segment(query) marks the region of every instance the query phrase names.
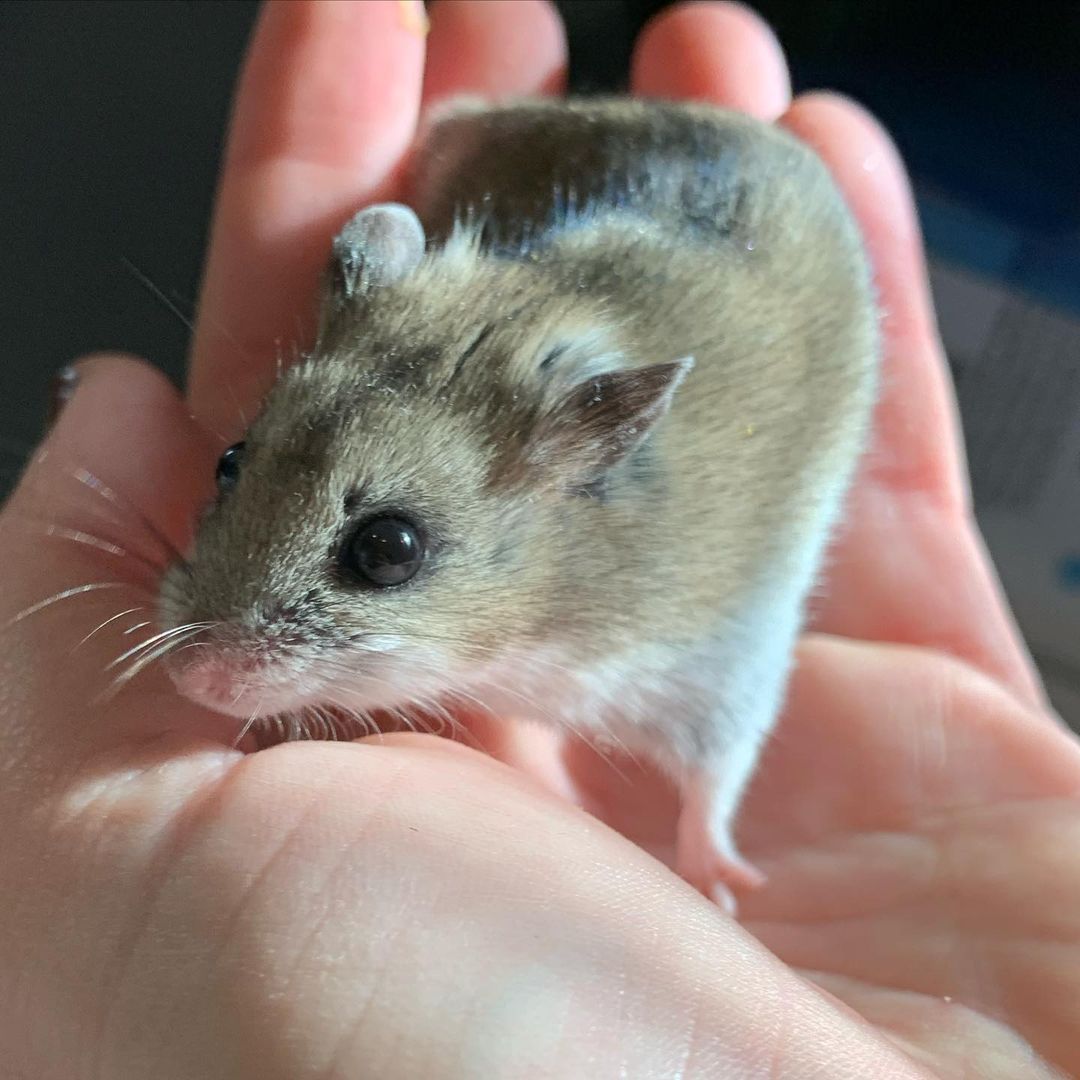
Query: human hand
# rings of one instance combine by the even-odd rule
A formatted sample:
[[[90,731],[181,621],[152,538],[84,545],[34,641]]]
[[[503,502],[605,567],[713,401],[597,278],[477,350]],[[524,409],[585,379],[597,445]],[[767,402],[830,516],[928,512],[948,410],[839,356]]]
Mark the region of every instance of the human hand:
[[[464,721],[493,758],[447,740],[398,734],[357,744],[291,744],[247,756],[229,747],[235,730],[180,699],[153,665],[110,701],[95,701],[104,668],[133,642],[123,617],[78,643],[108,616],[145,602],[155,574],[134,552],[165,558],[153,531],[180,546],[212,477],[213,459],[273,377],[279,347],[296,339],[331,233],[361,203],[389,196],[421,102],[457,90],[558,90],[564,47],[553,13],[540,3],[436,5],[428,43],[404,25],[398,3],[291,4],[266,10],[237,104],[197,331],[188,408],[156,373],[129,360],[97,359],[83,365],[81,386],[0,520],[2,658],[0,713],[0,1059],[15,1077],[515,1077],[529,1076],[1018,1077],[1050,1075],[1038,1058],[1080,1073],[1080,813],[1080,751],[1049,715],[971,524],[955,423],[906,187],[887,140],[853,105],[815,95],[789,105],[784,64],[768,33],[743,9],[707,4],[666,14],[644,33],[633,75],[639,92],[708,98],[781,121],[816,146],[836,173],[864,227],[882,297],[887,353],[877,438],[834,555],[826,601],[802,650],[789,707],[744,811],[742,846],[770,880],[742,902],[743,926],[725,918],[642,849],[663,853],[673,833],[674,793],[627,761],[610,766],[579,746],[563,761],[543,735]],[[110,584],[10,621],[45,597],[90,583]],[[104,479],[119,498],[99,494],[72,466]]]

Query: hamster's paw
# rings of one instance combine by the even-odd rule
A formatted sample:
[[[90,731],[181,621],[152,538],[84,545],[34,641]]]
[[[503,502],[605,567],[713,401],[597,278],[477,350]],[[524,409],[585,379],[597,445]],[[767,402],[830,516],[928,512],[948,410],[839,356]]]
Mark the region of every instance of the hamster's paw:
[[[700,782],[690,785],[684,794],[683,809],[679,814],[675,856],[675,869],[687,882],[733,916],[736,908],[734,893],[760,888],[765,882],[765,875],[740,854],[731,835],[733,808],[726,799],[718,803],[708,784]]]
[[[678,825],[676,870],[686,881],[733,917],[737,914],[736,892],[760,888],[765,882],[765,875],[739,853],[727,831],[721,836],[714,835],[706,818],[695,811],[693,805],[684,806]]]

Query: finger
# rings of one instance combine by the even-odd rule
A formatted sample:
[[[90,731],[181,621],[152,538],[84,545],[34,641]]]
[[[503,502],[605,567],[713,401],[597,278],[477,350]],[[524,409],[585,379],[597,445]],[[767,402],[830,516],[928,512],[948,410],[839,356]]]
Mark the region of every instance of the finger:
[[[667,9],[648,23],[636,45],[632,62],[631,84],[636,94],[675,99],[699,99],[736,109],[765,120],[775,120],[790,104],[790,80],[782,49],[766,23],[751,10],[736,3],[683,3]]]
[[[9,763],[22,753],[36,762],[45,778],[63,775],[81,755],[154,735],[170,727],[225,738],[222,722],[185,706],[152,672],[113,701],[102,700],[119,668],[110,669],[111,661],[155,632],[156,589],[162,570],[186,543],[194,508],[205,500],[215,447],[201,440],[180,394],[156,369],[125,357],[96,357],[78,364],[79,380],[69,402],[0,516],[0,562],[5,568],[5,586],[0,599],[0,649],[9,662],[0,667],[0,733]],[[167,691],[148,708],[144,692]]]
[[[828,164],[860,224],[872,265],[881,310],[884,356],[876,442],[869,460],[873,478],[894,490],[914,489],[931,494],[952,512],[966,507],[968,498],[962,446],[946,363],[935,325],[920,234],[906,173],[891,140],[876,122],[858,106],[831,94],[810,94],[797,99],[781,123],[814,148]]]
[[[903,834],[944,813],[1013,801],[1075,797],[1080,787],[1080,744],[1072,734],[1046,724],[1036,711],[1019,703],[1009,691],[969,665],[928,649],[854,641],[811,633],[801,643],[782,720],[766,751],[742,812],[744,840],[754,858],[787,849],[811,848],[842,835]]]
[[[414,134],[424,53],[420,7],[387,0],[358,3],[322,3],[311,0],[276,0],[264,10],[240,81],[217,202],[190,372],[190,399],[197,416],[213,429],[235,435],[274,378],[277,356],[305,343],[311,327],[316,284],[333,233],[357,207],[389,192],[400,160]]]
[[[1043,700],[1038,680],[971,518],[962,442],[946,362],[936,330],[916,216],[904,169],[890,140],[872,118],[856,106],[832,95],[814,94],[798,99],[782,123],[816,149],[832,170],[860,224],[871,260],[882,313],[883,353],[880,398],[875,417],[875,435],[851,498],[847,523],[834,548],[828,587],[815,621],[822,630],[864,639],[924,644],[943,649],[1000,678],[1030,702]]]
[[[999,1002],[1011,998],[1010,1026],[1033,1040],[1036,1049],[1057,1060],[1076,1042],[1061,1035],[1075,1030],[1075,1009],[1056,1010],[1032,997],[1030,955],[1037,942],[1077,940],[1073,897],[1080,882],[1073,853],[1079,851],[1080,740],[1046,722],[998,683],[959,661],[929,650],[812,636],[802,644],[786,713],[743,808],[739,841],[768,877],[768,886],[742,898],[740,917],[776,954],[800,968],[855,979],[857,984],[827,982],[851,1004],[883,1019],[890,1030],[903,1011],[852,990],[874,986],[914,1000],[954,995],[962,1007],[1000,1017]],[[1025,1072],[1004,1055],[1000,1076]],[[991,978],[971,978],[973,955],[981,971],[993,971]],[[986,942],[1009,942],[997,954]],[[942,927],[947,925],[949,946],[942,950]]]
[[[424,105],[458,94],[474,94],[493,99],[516,95],[561,92],[566,77],[566,43],[563,25],[553,5],[543,0],[440,0],[430,6],[430,29],[423,85]]]
[[[83,468],[114,488],[123,487],[126,497],[149,513],[175,543],[184,542],[188,514],[176,506],[195,498],[193,470],[181,468],[183,460],[202,453],[203,463],[213,458],[207,446],[180,449],[180,443],[167,438],[172,430],[184,436],[191,430],[190,415],[175,387],[159,369],[132,357],[101,353],[81,359],[65,371],[65,404],[53,427],[37,451],[6,509],[46,511],[69,502],[86,488],[72,472]],[[112,507],[107,497],[94,496]]]

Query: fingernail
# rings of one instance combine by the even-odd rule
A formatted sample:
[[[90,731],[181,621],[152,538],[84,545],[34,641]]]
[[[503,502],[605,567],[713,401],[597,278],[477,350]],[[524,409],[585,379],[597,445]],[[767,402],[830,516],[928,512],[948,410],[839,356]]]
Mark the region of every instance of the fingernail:
[[[423,37],[428,33],[430,25],[423,0],[398,0],[399,15],[401,23],[406,30],[418,36]]]
[[[50,430],[55,424],[61,413],[73,396],[78,386],[80,377],[77,369],[70,365],[65,367],[55,374],[50,383],[49,396],[46,419],[46,430]]]

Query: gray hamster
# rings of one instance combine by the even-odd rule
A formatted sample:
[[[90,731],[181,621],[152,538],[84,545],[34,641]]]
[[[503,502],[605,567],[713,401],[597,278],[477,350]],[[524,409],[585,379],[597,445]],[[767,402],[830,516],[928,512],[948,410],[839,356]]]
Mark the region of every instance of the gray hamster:
[[[280,378],[245,437],[218,464],[219,497],[200,523],[189,562],[169,568],[159,598],[164,628],[205,621],[199,647],[173,653],[169,668],[179,690],[201,704],[247,720],[294,715],[311,706],[356,711],[462,701],[548,724],[651,758],[677,778],[685,795],[677,843],[677,868],[690,883],[724,904],[760,879],[732,840],[737,805],[779,711],[806,600],[867,435],[876,384],[877,322],[870,276],[857,229],[825,167],[806,146],[774,127],[706,105],[572,99],[489,105],[464,100],[439,110],[412,159],[410,203],[369,206],[346,223],[332,247],[315,347]]]

